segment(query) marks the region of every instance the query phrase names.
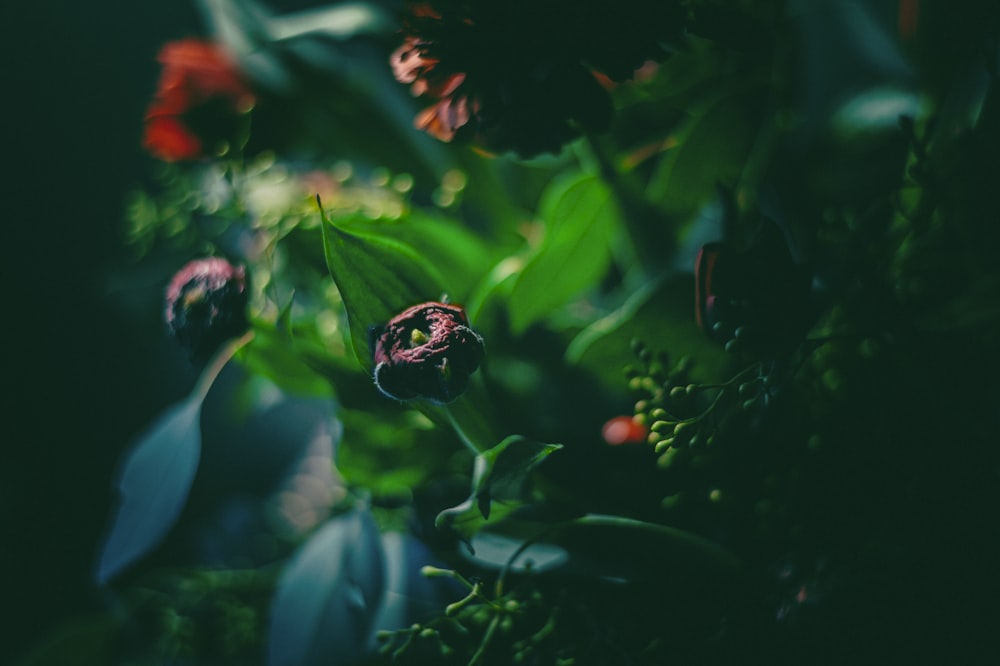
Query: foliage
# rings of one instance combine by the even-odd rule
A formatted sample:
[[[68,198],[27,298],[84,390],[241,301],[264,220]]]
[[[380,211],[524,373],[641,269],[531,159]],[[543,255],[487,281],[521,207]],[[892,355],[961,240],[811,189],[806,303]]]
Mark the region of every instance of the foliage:
[[[589,55],[614,113],[603,132],[582,121],[589,109],[547,108],[568,127],[548,153],[535,154],[557,138],[510,135],[531,117],[489,95],[517,77],[539,76],[518,93],[559,78],[522,56],[503,62],[448,63],[446,80],[469,70],[477,76],[475,92],[512,117],[475,116],[476,131],[421,133],[430,121],[389,66],[404,26],[433,30],[434,49],[419,56],[433,95],[474,115],[479,107],[433,77],[433,57],[461,57],[475,44],[448,50],[449,29],[430,2],[407,24],[408,3],[340,3],[282,16],[255,2],[203,0],[208,35],[231,54],[256,97],[245,136],[232,140],[228,124],[219,150],[169,164],[127,203],[128,241],[139,258],[222,256],[247,268],[251,331],[209,361],[190,399],[173,408],[127,453],[96,576],[110,607],[90,631],[66,630],[24,663],[54,663],[78,645],[80,663],[369,664],[869,663],[876,660],[965,663],[994,644],[997,610],[978,603],[998,586],[988,510],[1000,507],[995,431],[1000,330],[1000,209],[991,188],[1000,154],[1000,31],[989,3],[906,0],[879,2],[692,1],[671,4],[684,18],[655,41],[632,17],[608,22],[609,44],[641,29],[644,62],[627,77],[605,75],[621,64],[561,33],[541,53],[577,73]],[[372,383],[372,333],[412,305],[431,301],[459,305],[485,343],[486,357],[462,396],[449,404],[391,400]],[[519,30],[499,3],[485,2],[474,31]],[[630,416],[645,440],[604,441],[603,423]],[[562,11],[656,11],[639,2],[569,4]],[[525,140],[528,154],[488,152]],[[590,22],[575,17],[564,30],[592,30]],[[602,103],[580,92],[571,103]],[[443,3],[452,18],[465,3]]]

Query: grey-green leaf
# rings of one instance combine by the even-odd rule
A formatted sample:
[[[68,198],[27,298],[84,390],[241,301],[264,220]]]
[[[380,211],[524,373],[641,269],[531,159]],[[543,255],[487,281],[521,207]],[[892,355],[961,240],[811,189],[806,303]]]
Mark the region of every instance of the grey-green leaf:
[[[186,502],[199,464],[201,449],[200,417],[204,394],[195,392],[192,396],[168,408],[125,456],[117,484],[120,495],[120,502],[100,554],[96,574],[97,581],[103,584],[123,571],[158,545],[177,521]]]
[[[269,666],[297,666],[352,664],[370,648],[375,621],[384,591],[384,558],[380,534],[368,510],[357,509],[332,519],[311,537],[291,559],[281,575],[272,605],[267,662]]]

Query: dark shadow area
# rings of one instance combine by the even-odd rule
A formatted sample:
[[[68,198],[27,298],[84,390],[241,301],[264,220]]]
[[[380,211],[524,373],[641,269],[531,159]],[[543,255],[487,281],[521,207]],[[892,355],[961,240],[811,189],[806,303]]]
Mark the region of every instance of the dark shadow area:
[[[65,618],[97,607],[91,573],[100,532],[104,529],[114,464],[126,444],[162,405],[184,393],[193,375],[161,332],[161,278],[152,270],[145,279],[118,286],[113,277],[128,265],[122,242],[122,207],[125,193],[138,183],[147,165],[138,147],[143,110],[157,71],[156,52],[163,39],[189,34],[198,23],[192,3],[112,2],[6,3],[2,11],[4,66],[4,198],[6,202],[3,270],[5,347],[0,513],[4,544],[0,558],[6,610],[1,662],[19,655]]]

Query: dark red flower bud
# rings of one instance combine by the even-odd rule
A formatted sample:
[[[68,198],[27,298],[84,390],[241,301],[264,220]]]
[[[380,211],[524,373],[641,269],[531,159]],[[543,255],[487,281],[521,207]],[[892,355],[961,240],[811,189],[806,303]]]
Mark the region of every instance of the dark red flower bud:
[[[170,331],[195,362],[205,361],[221,344],[246,332],[249,327],[246,311],[248,296],[246,275],[244,267],[235,267],[224,259],[215,257],[192,260],[176,273],[170,282],[166,291],[166,322]]]
[[[741,338],[741,345],[748,345],[762,351],[779,347],[803,335],[813,313],[809,300],[811,274],[807,268],[794,262],[783,239],[773,234],[747,249],[738,250],[719,242],[704,244],[698,255],[695,267],[695,315],[698,326],[713,340],[724,343],[736,337]]]
[[[389,321],[384,328],[372,330],[372,341],[375,385],[386,396],[400,400],[422,398],[438,403],[447,403],[454,400],[464,392],[470,375],[477,370],[485,354],[485,346],[482,337],[470,327],[466,313],[462,307],[436,302],[429,302],[411,307]]]
[[[700,249],[696,260],[695,271],[695,312],[697,325],[712,338],[712,326],[719,321],[717,286],[714,281],[716,277],[715,266],[720,256],[724,251],[724,246],[720,243],[710,243],[705,245]]]

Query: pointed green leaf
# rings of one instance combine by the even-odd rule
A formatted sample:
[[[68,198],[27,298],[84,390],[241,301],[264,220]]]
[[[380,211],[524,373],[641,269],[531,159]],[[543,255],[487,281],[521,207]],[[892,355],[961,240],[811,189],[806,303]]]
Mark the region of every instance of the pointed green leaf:
[[[477,514],[486,519],[490,518],[493,501],[520,501],[526,498],[530,472],[552,453],[561,448],[562,444],[546,444],[527,439],[519,435],[513,435],[476,457],[472,482],[472,491],[469,498],[461,504],[443,511],[437,516],[436,525],[458,527],[457,523],[466,524],[476,520]]]
[[[554,180],[543,195],[539,213],[546,224],[546,236],[536,253],[530,258],[514,284],[509,301],[511,327],[516,332],[522,332],[554,309],[564,305],[600,280],[605,275],[611,259],[610,235],[620,220],[620,212],[609,189],[594,175],[574,174]]]
[[[681,215],[691,215],[714,195],[719,184],[734,187],[744,177],[747,164],[758,135],[764,107],[765,97],[759,87],[733,94],[721,95],[697,112],[677,134],[678,144],[665,155],[650,180],[647,190],[648,196],[666,212]]]
[[[485,241],[467,228],[461,221],[415,209],[408,211],[402,218],[366,224],[375,232],[386,235],[410,246],[429,264],[439,268],[447,277],[448,295],[453,302],[466,305],[474,287],[482,278],[489,266],[494,264],[500,253],[497,247],[488,245]]]
[[[553,452],[562,448],[562,444],[549,444],[534,441],[515,434],[505,439],[501,443],[481,455],[486,462],[486,471],[476,482],[473,487],[474,494],[480,502],[493,500],[522,499],[529,473]],[[487,506],[482,512],[485,518],[489,517],[489,510]]]
[[[443,278],[433,265],[423,257],[410,245],[383,235],[357,229],[348,230],[331,222],[324,213],[322,219],[323,241],[328,267],[343,300],[348,317],[353,348],[362,367],[370,371],[372,367],[371,351],[368,344],[369,333],[372,327],[382,325],[408,307],[423,302],[440,299],[446,291]]]

